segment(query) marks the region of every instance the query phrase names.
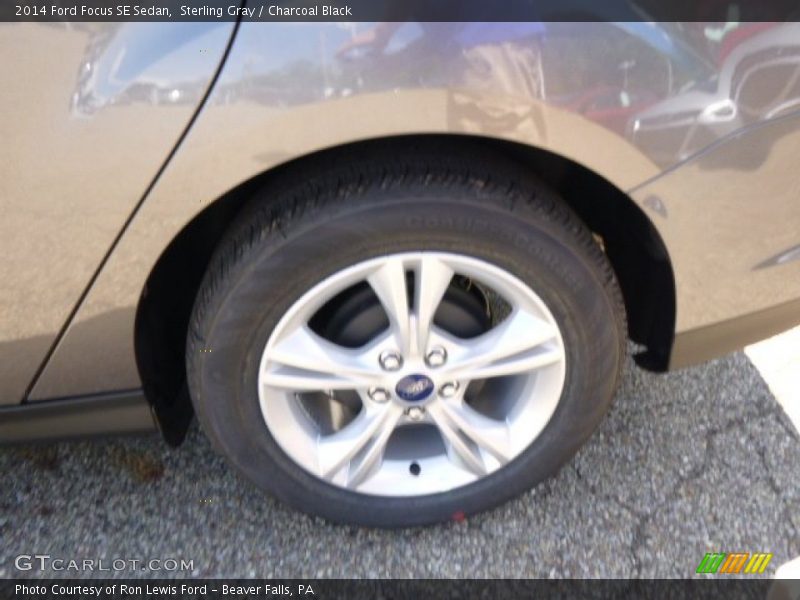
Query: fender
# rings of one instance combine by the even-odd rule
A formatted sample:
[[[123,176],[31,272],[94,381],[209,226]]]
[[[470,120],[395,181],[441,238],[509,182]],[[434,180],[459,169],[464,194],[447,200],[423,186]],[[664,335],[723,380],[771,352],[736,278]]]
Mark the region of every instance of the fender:
[[[670,255],[687,237],[671,225],[691,220],[702,209],[706,227],[691,229],[694,264],[683,260],[686,269],[700,269],[712,247],[706,234],[716,215],[728,209],[724,198],[713,197],[689,204],[667,199],[686,188],[701,164],[682,169],[695,155],[685,156],[686,147],[699,154],[712,145],[710,153],[748,143],[733,126],[753,127],[751,123],[726,123],[700,146],[694,137],[663,153],[664,143],[654,144],[654,139],[674,139],[689,104],[719,101],[718,94],[679,89],[660,82],[661,94],[595,86],[599,74],[584,70],[577,99],[558,94],[580,58],[592,53],[584,46],[559,45],[557,24],[549,24],[545,35],[533,25],[509,27],[493,24],[456,30],[444,23],[427,28],[411,24],[381,28],[391,36],[383,53],[362,53],[357,32],[336,24],[308,23],[301,25],[243,23],[219,78],[193,126],[126,229],[104,269],[97,278],[31,394],[31,400],[140,386],[133,345],[136,307],[147,278],[164,248],[195,215],[238,185],[285,162],[316,151],[353,142],[396,135],[437,133],[477,135],[529,145],[569,158],[629,192],[661,234]],[[671,83],[677,71],[666,67],[674,57],[658,53],[646,38],[636,48],[636,59],[661,70]],[[592,40],[595,33],[607,41],[609,23],[566,24],[568,39]],[[748,189],[754,189],[779,167],[763,170],[744,165]],[[767,30],[746,41],[758,57],[775,32]],[[620,61],[603,74],[610,81],[618,80],[618,68],[631,69],[631,61]],[[668,172],[672,193],[653,194],[664,172]],[[691,76],[717,75],[710,66],[697,60]],[[745,222],[728,233],[745,241],[752,235]],[[690,304],[691,289],[678,290],[679,311]],[[793,38],[795,24],[777,27],[780,40]],[[620,104],[611,111],[592,108],[610,99]],[[549,71],[542,63],[548,55],[562,61]],[[730,60],[744,60],[750,55],[745,49],[730,54]],[[730,315],[746,313],[751,306],[731,306]],[[703,319],[685,320],[686,327],[702,327]],[[695,361],[710,357],[711,346],[691,359]],[[779,251],[771,246],[758,263]],[[97,323],[109,322],[98,339]],[[644,26],[624,35],[644,35]],[[782,232],[791,222],[775,223]],[[681,62],[694,60],[683,52]],[[715,292],[726,298],[725,287]],[[575,27],[586,28],[577,37]]]

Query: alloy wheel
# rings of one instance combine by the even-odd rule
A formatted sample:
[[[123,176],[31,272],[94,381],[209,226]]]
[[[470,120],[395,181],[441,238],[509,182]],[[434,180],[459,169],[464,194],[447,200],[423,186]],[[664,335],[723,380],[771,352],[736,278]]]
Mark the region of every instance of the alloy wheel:
[[[363,261],[327,277],[294,303],[277,325],[264,348],[259,371],[259,402],[265,423],[285,453],[302,468],[328,483],[361,493],[384,496],[416,496],[447,491],[476,481],[503,467],[535,441],[557,407],[564,384],[566,365],[562,336],[555,319],[539,296],[512,274],[485,261],[449,252],[399,253]],[[368,286],[382,310],[386,323],[356,347],[326,338],[315,325],[327,305],[357,285]],[[444,327],[438,318],[448,289],[462,281],[479,287],[496,308],[486,330],[466,338]]]

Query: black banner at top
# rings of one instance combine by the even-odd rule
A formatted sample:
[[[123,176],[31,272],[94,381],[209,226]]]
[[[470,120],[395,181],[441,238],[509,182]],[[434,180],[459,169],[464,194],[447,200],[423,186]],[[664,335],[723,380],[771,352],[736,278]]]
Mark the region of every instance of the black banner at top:
[[[440,22],[449,21],[471,22],[558,21],[698,21],[709,22],[750,21],[800,21],[800,2],[796,0],[109,0],[0,0],[0,20],[10,22],[94,21],[101,22],[152,21],[253,21],[276,22],[329,21],[364,22],[394,21]]]

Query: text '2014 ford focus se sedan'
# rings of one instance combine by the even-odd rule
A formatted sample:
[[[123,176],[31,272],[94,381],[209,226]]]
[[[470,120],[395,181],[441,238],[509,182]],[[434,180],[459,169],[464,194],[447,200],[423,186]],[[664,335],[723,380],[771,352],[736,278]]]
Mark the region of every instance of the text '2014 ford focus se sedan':
[[[629,346],[639,367],[662,372],[702,362],[800,323],[800,25],[795,23],[315,23],[136,23],[11,24],[0,32],[3,79],[14,82],[0,97],[0,205],[0,441],[12,442],[159,429],[170,444],[180,443],[194,414],[219,451],[251,482],[300,510],[334,521],[376,526],[420,525],[469,515],[504,502],[555,473],[586,442],[609,408]]]

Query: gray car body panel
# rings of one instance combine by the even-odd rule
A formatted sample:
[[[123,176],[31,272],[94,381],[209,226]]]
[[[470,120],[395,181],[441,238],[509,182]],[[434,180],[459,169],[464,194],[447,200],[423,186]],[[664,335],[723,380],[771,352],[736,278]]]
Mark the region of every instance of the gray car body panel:
[[[0,95],[0,213],[0,282],[0,405],[19,403],[110,246],[191,119],[222,58],[234,24],[176,23],[146,23],[112,24],[86,23],[82,24],[5,24],[0,33],[3,80],[9,83]],[[101,336],[94,343],[114,353]],[[61,375],[68,380],[76,373],[71,367]]]
[[[510,141],[553,152],[587,167],[630,195],[650,219],[667,246],[677,283],[677,322],[671,367],[701,361],[800,320],[792,305],[800,295],[800,260],[780,260],[800,244],[800,212],[797,208],[798,176],[792,168],[800,145],[797,106],[800,90],[792,78],[799,60],[786,59],[800,49],[800,24],[772,24],[744,30],[734,47],[707,53],[696,42],[696,25],[578,23],[574,24],[449,24],[392,26],[386,46],[365,51],[351,42],[374,24],[244,24],[239,31],[218,80],[192,127],[125,230],[85,297],[31,392],[29,401],[140,387],[133,346],[136,308],[150,270],[171,240],[198,213],[236,186],[282,163],[323,149],[361,140],[411,134],[473,135]]]

